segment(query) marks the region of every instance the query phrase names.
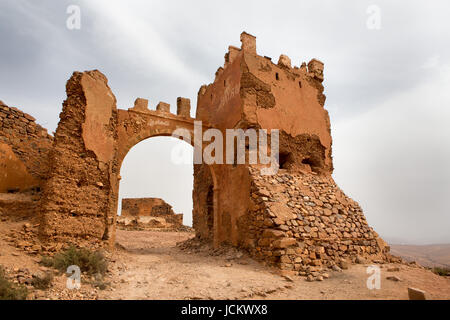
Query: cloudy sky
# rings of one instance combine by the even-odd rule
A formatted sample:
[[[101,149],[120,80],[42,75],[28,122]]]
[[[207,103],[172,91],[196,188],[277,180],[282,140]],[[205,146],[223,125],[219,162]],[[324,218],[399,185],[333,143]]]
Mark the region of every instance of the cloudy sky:
[[[130,1],[0,0],[0,99],[10,106],[15,106],[36,117],[38,122],[51,132],[56,129],[62,102],[65,98],[65,83],[73,71],[98,69],[105,74],[121,108],[131,107],[136,97],[148,98],[153,109],[160,100],[170,103],[174,112],[177,96],[189,97],[194,107],[199,86],[213,81],[215,71],[223,64],[223,57],[229,44],[240,46],[239,35],[244,30],[257,36],[257,53],[277,59],[280,54],[287,54],[296,66],[315,57],[325,62],[325,92],[332,125],[335,178],[342,189],[362,205],[369,223],[384,237],[395,242],[420,243],[450,243],[450,214],[448,200],[450,191],[450,29],[448,1],[276,1]],[[185,223],[191,223],[192,169],[191,165],[173,165],[169,160],[173,147],[183,143],[166,138],[154,138],[140,143],[127,155],[122,168],[121,197],[155,196],[163,198],[174,206],[175,211],[185,213]],[[66,26],[68,5],[78,5],[81,11],[81,29],[70,30]]]

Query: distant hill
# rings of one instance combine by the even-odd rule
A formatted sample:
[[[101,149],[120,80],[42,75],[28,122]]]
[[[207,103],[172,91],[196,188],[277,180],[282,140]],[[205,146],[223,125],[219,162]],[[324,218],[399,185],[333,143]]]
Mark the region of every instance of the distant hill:
[[[392,254],[403,258],[408,261],[417,261],[420,265],[430,267],[443,267],[450,268],[450,244],[421,245],[412,245],[394,244],[390,244]]]

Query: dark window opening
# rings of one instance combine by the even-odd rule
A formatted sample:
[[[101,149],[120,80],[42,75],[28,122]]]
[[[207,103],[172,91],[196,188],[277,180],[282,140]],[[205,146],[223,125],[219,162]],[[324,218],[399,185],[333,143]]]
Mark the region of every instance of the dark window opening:
[[[288,169],[289,166],[291,162],[291,157],[292,159],[291,153],[284,152],[280,152],[279,155],[279,168],[282,169]]]
[[[226,85],[226,80],[224,80],[224,88]]]
[[[302,85],[300,80],[299,83],[299,87],[302,88]]]
[[[277,72],[275,75],[276,80],[279,80],[279,75]]]
[[[306,158],[302,160],[303,165],[304,164],[307,164],[311,166],[313,166],[313,162],[310,158]]]
[[[304,164],[309,165],[311,169],[313,172],[317,172],[320,167],[320,163],[315,159],[311,158],[307,157],[309,158],[304,158],[301,162]]]

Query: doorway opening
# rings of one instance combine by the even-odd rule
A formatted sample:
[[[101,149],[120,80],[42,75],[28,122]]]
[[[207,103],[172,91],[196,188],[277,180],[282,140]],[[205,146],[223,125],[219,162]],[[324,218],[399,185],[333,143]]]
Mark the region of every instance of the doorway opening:
[[[142,248],[147,248],[164,245],[174,246],[178,242],[194,237],[192,212],[193,208],[193,150],[192,146],[178,139],[168,136],[158,136],[149,138],[138,143],[129,151],[121,165],[120,173],[121,179],[119,189],[116,234],[116,242],[131,249]]]

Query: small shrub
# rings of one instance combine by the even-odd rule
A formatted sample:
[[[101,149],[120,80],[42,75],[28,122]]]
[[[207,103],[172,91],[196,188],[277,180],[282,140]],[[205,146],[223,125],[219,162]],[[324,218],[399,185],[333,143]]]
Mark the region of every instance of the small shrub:
[[[15,283],[10,282],[7,278],[3,268],[1,266],[0,269],[0,300],[25,300],[27,296],[28,292],[27,288],[23,286],[14,284]]]
[[[450,269],[448,268],[435,267],[432,269],[433,273],[434,273],[441,276],[450,276]]]
[[[51,285],[53,280],[53,276],[51,273],[47,272],[42,277],[40,276],[34,276],[33,280],[32,281],[32,285],[37,289],[44,290],[50,288]]]
[[[79,249],[71,245],[68,249],[62,252],[58,253],[53,257],[43,257],[41,261],[42,264],[47,267],[52,267],[61,271],[65,273],[68,267],[72,265],[75,265],[79,267],[81,271],[91,275],[99,273],[103,275],[107,269],[107,263],[105,258],[103,254],[99,252],[93,252],[84,248]]]
[[[105,282],[104,280],[95,280],[90,283],[92,286],[101,290],[106,290],[110,284],[109,282]]]

